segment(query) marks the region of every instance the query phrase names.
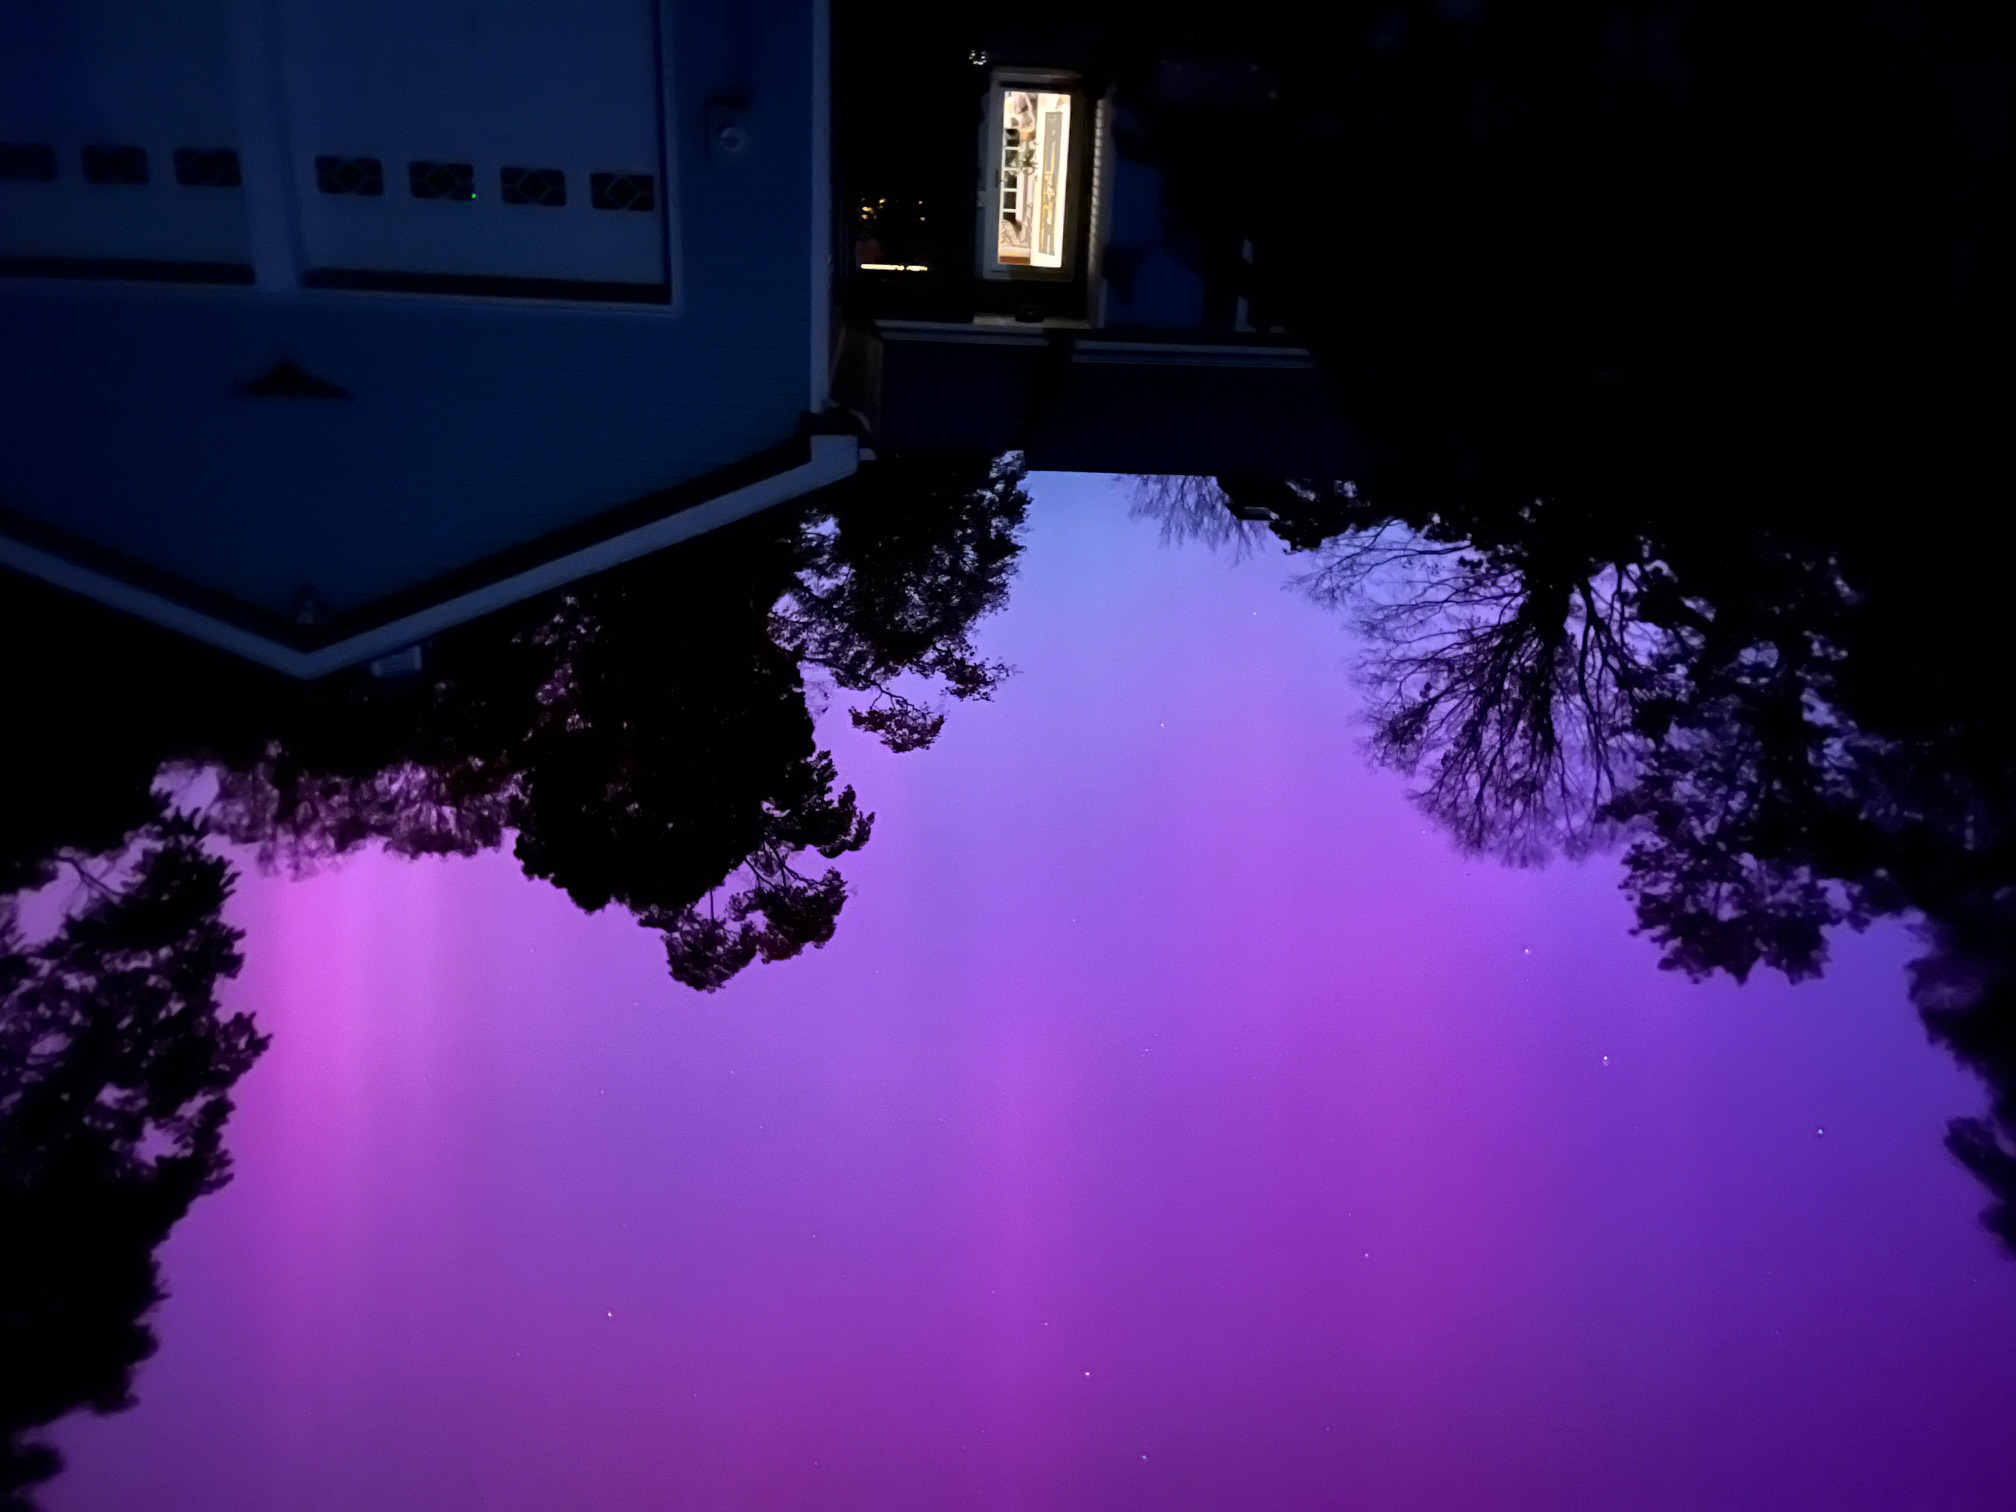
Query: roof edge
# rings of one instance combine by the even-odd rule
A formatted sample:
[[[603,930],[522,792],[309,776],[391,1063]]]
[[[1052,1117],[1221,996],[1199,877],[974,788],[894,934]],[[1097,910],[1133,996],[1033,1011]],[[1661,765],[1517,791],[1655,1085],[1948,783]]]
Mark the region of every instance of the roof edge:
[[[721,527],[852,476],[860,464],[860,442],[851,434],[811,434],[808,460],[434,603],[313,648],[302,648],[50,550],[0,532],[0,564],[293,677],[310,680],[365,662],[495,611]]]

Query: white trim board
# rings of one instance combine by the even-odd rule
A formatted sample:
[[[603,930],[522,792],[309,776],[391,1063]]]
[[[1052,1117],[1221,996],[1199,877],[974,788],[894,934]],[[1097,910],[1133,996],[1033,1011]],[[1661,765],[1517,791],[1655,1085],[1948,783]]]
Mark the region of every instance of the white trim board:
[[[305,680],[318,678],[404,648],[460,624],[721,527],[853,475],[861,461],[858,440],[850,435],[813,435],[809,461],[604,540],[323,647],[302,650],[0,533],[0,563],[280,672]]]

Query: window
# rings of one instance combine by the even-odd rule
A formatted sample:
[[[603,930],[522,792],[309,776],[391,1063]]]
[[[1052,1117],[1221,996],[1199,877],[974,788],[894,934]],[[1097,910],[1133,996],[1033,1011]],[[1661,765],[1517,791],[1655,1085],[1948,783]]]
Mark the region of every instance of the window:
[[[122,146],[84,147],[82,155],[83,175],[88,183],[107,185],[146,185],[150,179],[147,152],[142,146]]]
[[[27,181],[50,182],[57,177],[56,154],[49,143],[0,142],[0,181]]]
[[[382,162],[374,157],[351,157],[324,155],[316,157],[317,183],[321,193],[333,195],[383,196],[384,191]]]
[[[461,201],[473,201],[476,197],[473,165],[468,163],[449,163],[418,160],[409,163],[409,187],[414,198]]]
[[[562,170],[555,168],[504,167],[499,178],[504,203],[553,207],[563,207],[566,202],[565,178]]]
[[[979,274],[987,280],[1028,280],[1067,284],[1079,282],[1085,270],[1083,250],[1093,141],[1097,134],[1076,73],[1003,67],[991,73],[979,164],[980,186],[977,230]]]
[[[181,185],[195,187],[237,188],[242,186],[242,170],[237,151],[226,148],[177,148],[173,155],[176,181]]]
[[[998,212],[995,239],[995,260],[1004,267],[1058,270],[1065,267],[1069,203],[1072,96],[1047,90],[1009,88],[1001,91],[1000,110],[1001,123]]]
[[[604,210],[652,211],[656,209],[654,176],[650,174],[597,172],[590,175],[591,201],[594,208]]]

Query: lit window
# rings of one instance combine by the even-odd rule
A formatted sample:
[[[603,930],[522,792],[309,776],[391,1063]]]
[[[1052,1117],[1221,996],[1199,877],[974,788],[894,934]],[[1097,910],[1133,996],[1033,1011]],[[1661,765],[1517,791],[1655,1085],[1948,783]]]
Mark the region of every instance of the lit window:
[[[1072,97],[1067,94],[1034,89],[1007,88],[1000,93],[1001,132],[996,261],[1005,267],[1053,270],[1065,267],[1069,198],[1069,165]]]

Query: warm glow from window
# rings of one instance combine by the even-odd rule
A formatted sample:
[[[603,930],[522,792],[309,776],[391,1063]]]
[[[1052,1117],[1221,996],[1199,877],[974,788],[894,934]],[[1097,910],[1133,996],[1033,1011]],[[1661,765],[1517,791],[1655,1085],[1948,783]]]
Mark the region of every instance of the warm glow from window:
[[[1057,269],[1064,265],[1064,241],[1067,221],[1071,96],[1061,93],[1012,88],[1002,91],[997,262],[1010,267]]]

